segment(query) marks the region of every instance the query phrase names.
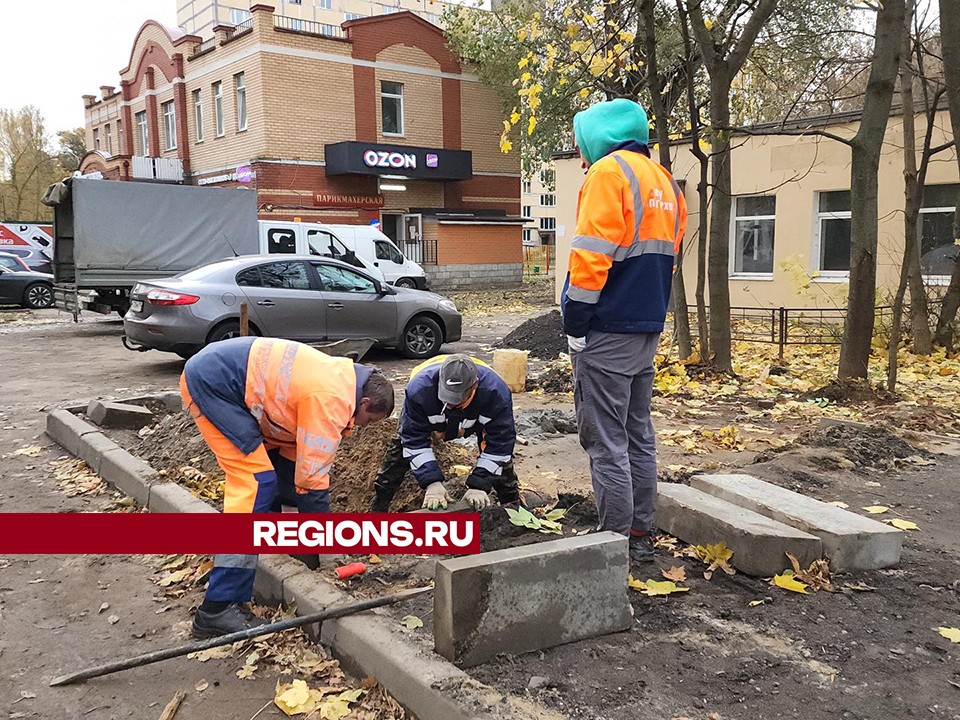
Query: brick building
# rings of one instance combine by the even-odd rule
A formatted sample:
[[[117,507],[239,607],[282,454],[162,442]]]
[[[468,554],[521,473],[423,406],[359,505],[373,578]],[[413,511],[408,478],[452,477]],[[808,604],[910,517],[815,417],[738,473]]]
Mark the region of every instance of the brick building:
[[[137,33],[126,69],[120,72],[120,90],[103,85],[99,96],[84,95],[88,151],[80,172],[112,179],[227,186],[243,184],[257,190],[261,219],[358,224],[377,222],[408,256],[424,265],[434,286],[519,282],[521,275],[520,165],[516,156],[499,151],[501,120],[497,98],[447,47],[441,30],[409,11],[348,21],[330,35],[326,25],[301,22],[295,31],[270,5],[253,5],[250,20],[240,26],[218,25],[208,41],[149,21]]]

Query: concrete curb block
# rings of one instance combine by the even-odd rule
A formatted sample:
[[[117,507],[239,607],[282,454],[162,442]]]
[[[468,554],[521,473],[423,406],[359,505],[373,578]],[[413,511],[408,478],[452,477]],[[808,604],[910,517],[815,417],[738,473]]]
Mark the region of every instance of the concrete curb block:
[[[560,720],[560,716],[517,698],[506,696],[475,680],[446,660],[427,653],[398,636],[392,620],[376,612],[366,612],[359,615],[324,622],[319,638],[348,669],[359,677],[372,675],[405,707],[419,720]],[[114,443],[92,426],[65,408],[47,413],[46,433],[69,452],[84,459],[96,473],[105,470],[113,477],[102,477],[155,513],[214,513],[219,512],[175,483],[155,482],[156,470]],[[297,561],[285,555],[265,555],[260,558],[255,584],[256,599],[269,604],[296,603],[298,615],[316,612],[334,603],[352,599]]]

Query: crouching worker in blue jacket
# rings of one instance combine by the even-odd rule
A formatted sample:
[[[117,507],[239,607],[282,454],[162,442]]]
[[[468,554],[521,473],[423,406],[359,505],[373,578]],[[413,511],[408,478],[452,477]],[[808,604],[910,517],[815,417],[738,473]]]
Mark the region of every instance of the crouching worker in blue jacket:
[[[511,392],[503,380],[481,361],[459,354],[437,357],[415,368],[408,384],[397,437],[391,442],[375,481],[375,495],[371,507],[372,512],[387,512],[409,469],[425,492],[423,507],[433,510],[446,508],[451,499],[444,486],[445,478],[432,449],[432,436],[436,435],[447,441],[473,435],[478,439],[480,454],[476,465],[466,480],[467,490],[463,497],[475,510],[491,505],[489,493],[495,489],[500,505],[515,505],[520,501],[518,479],[512,462],[516,436]]]

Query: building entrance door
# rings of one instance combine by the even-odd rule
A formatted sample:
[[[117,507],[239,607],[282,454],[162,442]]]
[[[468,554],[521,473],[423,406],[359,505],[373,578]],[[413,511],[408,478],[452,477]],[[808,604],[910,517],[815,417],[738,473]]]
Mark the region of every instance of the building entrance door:
[[[408,214],[402,216],[403,241],[403,245],[400,246],[405,256],[417,263],[421,265],[424,261],[422,227],[422,215],[418,214]]]
[[[402,248],[402,228],[401,221],[402,215],[398,214],[391,214],[383,213],[381,216],[381,231],[392,240],[395,245]]]

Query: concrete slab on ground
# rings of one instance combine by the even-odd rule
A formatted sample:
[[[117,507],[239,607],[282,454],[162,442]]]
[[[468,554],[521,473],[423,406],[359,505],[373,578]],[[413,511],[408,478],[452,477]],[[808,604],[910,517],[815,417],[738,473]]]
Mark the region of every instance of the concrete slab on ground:
[[[154,415],[150,410],[139,405],[107,401],[95,400],[90,402],[86,412],[91,421],[100,427],[139,430],[154,421]]]
[[[459,666],[468,667],[487,661],[499,653],[518,654],[628,629],[632,620],[625,581],[628,574],[627,538],[614,533],[604,532],[437,562],[434,599],[434,634],[436,651]]]
[[[771,576],[790,566],[786,553],[793,554],[804,567],[821,557],[822,545],[818,537],[686,485],[662,483],[658,485],[657,523],[660,528],[688,543],[705,545],[723,542],[734,552],[730,564],[747,574],[761,576]]]
[[[696,475],[691,480],[692,487],[818,537],[821,541],[823,554],[828,557],[833,570],[844,572],[878,569],[895,565],[899,562],[902,546],[903,532],[890,526],[744,474],[718,474],[714,475]]]

